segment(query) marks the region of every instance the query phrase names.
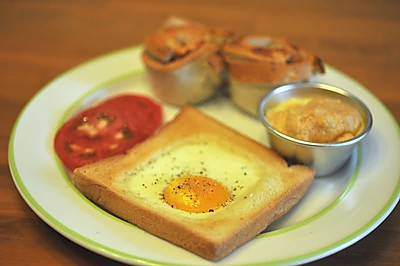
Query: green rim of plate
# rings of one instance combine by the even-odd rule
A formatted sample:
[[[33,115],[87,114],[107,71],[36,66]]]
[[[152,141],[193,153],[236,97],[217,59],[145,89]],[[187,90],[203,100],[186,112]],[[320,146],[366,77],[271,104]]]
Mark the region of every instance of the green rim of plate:
[[[122,49],[96,57],[76,66],[57,77],[37,92],[28,102],[24,107],[18,117],[13,127],[10,137],[8,148],[9,166],[16,186],[19,192],[29,206],[37,215],[54,229],[61,234],[72,241],[77,243],[90,250],[115,260],[123,262],[129,262],[144,263],[150,265],[175,265],[148,259],[144,259],[109,247],[85,237],[69,228],[49,214],[33,197],[25,186],[17,169],[14,154],[14,144],[16,131],[22,117],[27,109],[35,99],[49,87],[53,82],[66,76],[70,73],[78,70],[83,67],[132,50],[141,49],[141,45]],[[400,176],[399,178],[396,187],[388,201],[381,210],[369,221],[363,226],[345,238],[327,246],[305,254],[281,260],[261,263],[256,265],[265,264],[272,265],[313,261],[313,258],[320,257],[330,252],[334,253],[351,244],[361,239],[380,224],[391,212],[399,200],[400,188]],[[301,227],[317,219],[328,212],[344,199],[355,183],[361,168],[361,153],[362,145],[358,145],[357,150],[357,159],[356,166],[347,186],[338,198],[322,211],[303,221],[294,225],[274,231],[261,234],[255,238],[260,238],[269,237],[285,233]],[[80,103],[87,97],[95,91],[122,80],[142,74],[144,70],[140,68],[119,75],[95,86],[73,103],[66,111],[60,120],[58,127],[63,122],[76,107]],[[141,229],[110,214],[88,200],[71,184],[67,176],[61,163],[55,154],[52,155],[63,178],[67,180],[69,185],[79,197],[105,215],[111,217],[115,220],[141,230]],[[376,101],[381,105],[394,124],[400,138],[400,128],[396,120],[387,108],[381,101],[371,94]],[[336,69],[331,69],[339,73],[369,92],[364,86]]]

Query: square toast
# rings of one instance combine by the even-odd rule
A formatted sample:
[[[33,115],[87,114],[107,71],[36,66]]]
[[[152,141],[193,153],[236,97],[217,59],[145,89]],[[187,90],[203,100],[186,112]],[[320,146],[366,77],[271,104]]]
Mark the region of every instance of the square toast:
[[[72,178],[73,184],[89,199],[111,213],[153,234],[207,259],[214,261],[221,259],[266,229],[268,225],[289,211],[305,194],[314,179],[314,170],[302,165],[288,166],[285,160],[268,148],[245,136],[191,107],[183,107],[180,112],[172,121],[167,123],[153,136],[123,154],[112,157],[75,169]],[[205,176],[215,179],[225,187],[229,194],[229,200],[217,208],[195,213],[183,210],[166,202],[164,192],[169,183],[180,176]]]

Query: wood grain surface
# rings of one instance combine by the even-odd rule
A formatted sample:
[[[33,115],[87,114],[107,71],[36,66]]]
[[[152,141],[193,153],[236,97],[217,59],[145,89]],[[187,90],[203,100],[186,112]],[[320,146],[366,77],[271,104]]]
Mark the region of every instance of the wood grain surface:
[[[179,15],[213,25],[232,29],[239,33],[264,33],[286,37],[317,53],[324,61],[360,82],[385,104],[396,120],[400,123],[400,1],[348,0],[263,1],[259,0],[204,1],[146,1],[101,0],[97,1],[10,1],[2,0],[0,4],[0,109],[2,123],[0,129],[0,265],[118,265],[118,263],[91,252],[77,245],[56,232],[34,214],[19,194],[13,182],[8,165],[8,144],[13,125],[24,105],[47,83],[69,69],[96,56],[119,49],[140,44],[146,35],[157,28],[168,15]],[[360,241],[340,252],[311,264],[316,265],[400,265],[400,210],[397,206],[389,217],[376,229]]]

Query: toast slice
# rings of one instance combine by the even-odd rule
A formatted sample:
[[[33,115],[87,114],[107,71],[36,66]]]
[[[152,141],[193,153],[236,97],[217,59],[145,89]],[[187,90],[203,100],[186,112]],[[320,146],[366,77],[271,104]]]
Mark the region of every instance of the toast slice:
[[[296,165],[288,166],[286,162],[273,151],[231,129],[210,117],[191,107],[184,107],[178,115],[155,135],[131,149],[125,154],[112,157],[75,169],[72,179],[73,183],[85,196],[111,213],[153,234],[184,248],[209,260],[219,260],[264,230],[267,226],[287,212],[299,201],[306,192],[314,178],[314,171],[306,166]],[[216,209],[198,213],[185,211],[167,203],[164,194],[165,189],[171,181],[183,175],[196,176],[206,176],[219,182],[226,188],[229,194],[229,200]]]

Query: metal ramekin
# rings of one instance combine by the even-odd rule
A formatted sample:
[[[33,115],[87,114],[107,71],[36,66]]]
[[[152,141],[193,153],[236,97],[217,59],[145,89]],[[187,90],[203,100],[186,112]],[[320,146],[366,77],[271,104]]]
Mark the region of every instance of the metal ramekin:
[[[372,126],[372,116],[367,106],[352,94],[342,89],[330,85],[318,83],[296,83],[282,86],[277,88],[264,96],[260,102],[258,109],[258,114],[259,118],[267,130],[270,147],[276,151],[282,156],[288,160],[307,165],[316,170],[316,176],[325,176],[333,173],[343,166],[345,162],[349,159],[355,147],[369,132]],[[343,142],[323,143],[310,142],[297,139],[284,134],[273,127],[267,120],[265,116],[266,112],[278,104],[295,97],[313,97],[311,96],[325,96],[336,97],[352,105],[360,112],[364,125],[363,131],[358,135],[353,138]]]
[[[255,117],[257,116],[257,111],[258,105],[263,96],[271,91],[276,88],[282,85],[282,83],[278,84],[279,83],[266,83],[256,84],[245,82],[239,81],[232,77],[231,77],[229,81],[230,93],[231,98],[234,104],[238,107],[243,111],[252,116]]]

